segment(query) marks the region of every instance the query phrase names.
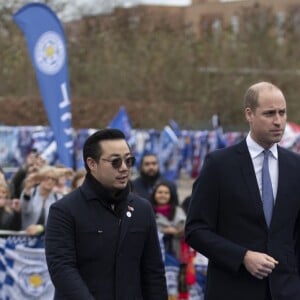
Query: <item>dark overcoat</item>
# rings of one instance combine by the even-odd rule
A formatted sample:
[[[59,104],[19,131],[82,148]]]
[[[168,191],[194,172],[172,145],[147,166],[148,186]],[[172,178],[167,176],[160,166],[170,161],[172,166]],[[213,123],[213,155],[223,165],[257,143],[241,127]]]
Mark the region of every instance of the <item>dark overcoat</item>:
[[[206,292],[206,300],[213,300],[227,299],[234,300],[264,300],[267,282],[268,280],[273,300],[300,300],[300,280],[297,267],[296,243],[299,239],[300,183],[300,159],[298,155],[278,146],[278,159],[279,169],[278,188],[270,228],[266,224],[264,216],[262,202],[252,161],[245,140],[237,145],[221,150],[215,151],[207,156],[201,172],[193,187],[193,192],[186,225],[186,234],[187,242],[195,249],[209,258]],[[247,250],[256,251],[266,253],[275,258],[279,263],[267,279],[261,280],[255,278],[243,267],[243,259]]]
[[[82,186],[51,206],[46,231],[46,258],[51,278],[56,290],[55,295],[55,300],[88,300],[92,299],[101,300],[166,300],[167,296],[165,276],[160,246],[158,241],[156,224],[152,209],[148,201],[141,199],[135,195],[129,193],[127,207],[123,217],[119,218],[113,210],[103,204],[85,181]]]

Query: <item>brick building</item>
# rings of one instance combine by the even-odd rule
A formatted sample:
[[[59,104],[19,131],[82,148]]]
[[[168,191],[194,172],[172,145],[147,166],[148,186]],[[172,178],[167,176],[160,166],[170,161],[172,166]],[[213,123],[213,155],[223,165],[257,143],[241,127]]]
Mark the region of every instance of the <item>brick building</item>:
[[[91,30],[97,23],[101,23],[103,27],[109,26],[118,19],[122,20],[132,26],[139,26],[144,27],[151,31],[157,24],[161,24],[162,19],[169,27],[175,28],[184,25],[188,26],[197,36],[201,36],[203,30],[216,29],[230,26],[234,31],[238,30],[243,21],[241,11],[256,7],[263,7],[270,8],[275,14],[278,24],[282,24],[292,12],[294,21],[300,30],[300,1],[296,0],[205,0],[193,0],[191,5],[183,7],[159,6],[142,5],[129,8],[118,8],[112,13],[96,16],[85,17],[85,22]],[[78,34],[78,29],[79,23],[76,21],[68,23],[67,27],[72,31],[71,35]]]
[[[155,6],[140,6],[131,8],[130,10],[134,20],[139,20],[139,18],[147,18],[147,24],[150,26],[158,20],[165,19],[172,27],[182,23],[191,26],[192,30],[198,35],[201,35],[201,31],[206,27],[231,26],[235,30],[243,20],[240,19],[240,11],[243,9],[248,9],[252,7],[259,6],[269,7],[275,14],[279,22],[283,22],[288,14],[292,11],[295,15],[296,19],[300,21],[300,2],[296,0],[216,0],[193,0],[192,5],[185,7]],[[117,10],[117,14],[121,12],[122,10]]]
[[[191,24],[195,33],[201,34],[201,30],[205,27],[213,26],[214,27],[225,25],[230,25],[236,29],[243,20],[240,19],[240,11],[243,9],[248,9],[258,5],[271,8],[277,17],[279,23],[284,21],[286,16],[292,12],[293,12],[296,20],[294,21],[300,20],[300,2],[296,0],[221,0],[193,0],[192,6],[184,8],[185,23]]]

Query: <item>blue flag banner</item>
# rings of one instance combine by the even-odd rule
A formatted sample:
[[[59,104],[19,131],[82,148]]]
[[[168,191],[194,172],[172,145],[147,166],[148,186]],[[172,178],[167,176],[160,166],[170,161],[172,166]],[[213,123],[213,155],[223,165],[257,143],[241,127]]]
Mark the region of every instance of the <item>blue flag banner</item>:
[[[2,166],[4,161],[10,161],[16,164],[21,164],[23,160],[19,160],[20,156],[18,152],[19,152],[18,145],[18,130],[13,128],[4,126],[6,127],[1,128],[0,133],[0,161]]]
[[[181,160],[180,165],[181,171],[182,169],[185,174],[191,174],[193,166],[192,167],[193,151],[193,147],[194,143],[193,140],[194,136],[193,132],[187,130],[183,130],[181,133]]]
[[[177,296],[178,292],[178,283],[179,267],[180,263],[177,258],[170,254],[166,253],[165,256],[165,272],[167,285],[168,293],[169,297],[176,296]]]
[[[196,274],[196,283],[190,286],[189,291],[189,300],[203,300],[204,298],[205,289],[206,283],[206,276],[208,263],[208,259],[206,257],[199,253],[197,253],[195,258],[194,259],[194,263]]]
[[[83,158],[83,151],[82,151],[85,140],[91,135],[96,132],[96,129],[79,129],[77,133],[77,137],[75,140],[75,153],[76,169],[78,170],[83,169],[85,168]]]
[[[179,137],[181,136],[181,130],[179,126],[175,120],[171,119],[169,121],[170,126],[178,138]]]
[[[248,132],[231,132],[223,133],[216,130],[207,131],[181,130],[179,138],[170,127],[161,131],[154,129],[132,129],[130,140],[134,141],[131,148],[137,160],[136,167],[139,167],[141,159],[144,154],[151,153],[157,154],[161,164],[161,173],[171,180],[177,179],[179,175],[186,175],[194,178],[198,176],[206,154],[218,148],[231,146],[241,141],[247,136]],[[0,164],[6,174],[8,180],[24,162],[28,153],[35,148],[49,164],[58,164],[58,155],[53,132],[50,127],[40,126],[0,126]],[[88,136],[95,132],[97,129],[84,129],[74,130],[74,149],[76,160],[76,170],[84,168],[84,163],[82,157],[82,149],[84,142]],[[295,132],[294,142],[288,148],[300,154],[300,132]],[[285,141],[282,147],[286,147]]]
[[[36,72],[42,98],[55,139],[60,163],[68,167],[73,167],[74,162],[73,155],[73,131],[71,125],[72,118],[67,63],[67,55],[64,31],[60,22],[56,15],[48,6],[38,3],[31,3],[20,9],[13,17],[15,21],[24,33],[27,43],[32,63]]]
[[[193,165],[191,176],[194,178],[197,177],[203,164],[206,155],[209,151],[210,146],[209,141],[209,132],[207,131],[197,131],[195,134],[193,141],[194,141],[193,161],[192,165]]]
[[[219,116],[216,114],[215,113],[212,117],[212,124],[215,134],[215,135],[213,138],[215,142],[214,144],[213,142],[210,144],[214,145],[210,148],[210,151],[215,151],[213,150],[224,148],[227,146],[226,143],[223,133],[223,129],[220,122]]]
[[[130,120],[126,110],[125,107],[121,106],[118,113],[117,114],[113,119],[108,126],[110,128],[118,129],[122,131],[125,134],[127,141],[130,139],[131,135],[131,131],[132,129]]]
[[[159,149],[160,169],[162,175],[169,180],[173,181],[177,179],[178,171],[178,167],[180,162],[178,157],[179,153],[178,143],[178,139],[176,135],[170,126],[166,126],[161,133],[159,143]]]
[[[44,248],[40,244],[39,238],[21,237],[15,237],[6,239],[0,238],[0,300],[14,300],[18,299],[27,300],[37,299],[50,300],[54,298],[54,289],[47,268]]]
[[[154,154],[158,152],[158,148],[160,133],[158,130],[151,129],[149,130],[142,130],[144,129],[137,130],[133,129],[131,132],[131,137],[129,141],[131,141],[134,143],[127,142],[131,145],[131,149],[136,159],[136,163],[134,168],[134,172],[137,172],[141,162],[142,157],[146,154]]]

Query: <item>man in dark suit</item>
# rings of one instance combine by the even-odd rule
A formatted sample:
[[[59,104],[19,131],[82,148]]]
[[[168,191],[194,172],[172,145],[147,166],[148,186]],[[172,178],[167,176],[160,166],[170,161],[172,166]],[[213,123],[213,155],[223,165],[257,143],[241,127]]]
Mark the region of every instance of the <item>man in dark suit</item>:
[[[207,275],[206,300],[218,300],[222,299],[239,300],[296,300],[300,299],[300,280],[297,268],[296,252],[295,248],[298,239],[299,229],[300,189],[300,159],[298,155],[280,147],[276,144],[281,140],[286,122],[286,102],[283,94],[278,87],[266,82],[260,82],[251,86],[245,94],[245,115],[250,127],[250,131],[246,139],[237,145],[208,154],[200,174],[193,187],[192,197],[186,224],[186,239],[190,246],[208,257],[209,263]]]
[[[55,287],[55,300],[68,300],[167,300],[167,293],[164,269],[158,237],[155,219],[150,203],[131,193],[129,182],[130,172],[135,160],[121,131],[114,129],[105,129],[96,132],[87,139],[83,148],[83,156],[87,174],[84,182],[80,187],[51,206],[46,231],[46,255],[48,267],[52,281]]]

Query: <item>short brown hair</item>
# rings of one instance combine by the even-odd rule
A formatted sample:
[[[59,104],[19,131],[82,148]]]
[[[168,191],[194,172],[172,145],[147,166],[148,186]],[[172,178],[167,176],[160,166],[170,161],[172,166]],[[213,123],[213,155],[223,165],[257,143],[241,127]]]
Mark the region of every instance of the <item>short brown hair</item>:
[[[253,111],[258,107],[259,93],[263,90],[269,89],[270,90],[275,89],[280,90],[278,87],[273,84],[269,82],[258,82],[258,83],[251,85],[246,92],[244,96],[244,109],[249,108]]]

